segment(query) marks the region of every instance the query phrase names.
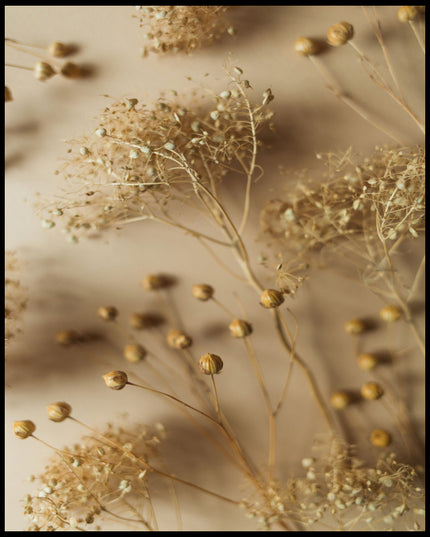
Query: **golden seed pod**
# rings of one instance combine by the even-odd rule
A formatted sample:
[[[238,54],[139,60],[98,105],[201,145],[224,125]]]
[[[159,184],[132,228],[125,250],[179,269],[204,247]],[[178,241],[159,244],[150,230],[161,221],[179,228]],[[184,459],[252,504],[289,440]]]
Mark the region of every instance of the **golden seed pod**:
[[[167,335],[167,342],[172,348],[181,349],[185,349],[191,346],[192,342],[192,338],[182,331],[175,329],[170,329]]]
[[[200,357],[199,363],[199,367],[202,373],[207,375],[211,375],[219,373],[223,367],[223,362],[221,358],[217,355],[208,353]]]
[[[368,371],[373,369],[377,366],[378,362],[378,358],[374,355],[366,353],[361,353],[357,358],[357,364],[359,368],[365,371]]]
[[[65,331],[61,331],[56,334],[55,338],[57,343],[61,345],[68,346],[76,343],[80,341],[80,337],[78,333],[76,331],[72,330],[67,330]]]
[[[108,321],[112,321],[115,320],[118,315],[118,309],[112,306],[102,306],[98,308],[97,312],[99,316],[100,317],[104,320]]]
[[[51,56],[56,57],[64,57],[68,55],[72,52],[73,48],[63,43],[55,41],[50,44],[48,48],[48,52]]]
[[[376,400],[380,398],[381,398],[384,393],[384,390],[381,385],[375,382],[371,381],[366,383],[361,387],[361,393],[362,397],[368,400]]]
[[[81,78],[82,76],[82,71],[81,67],[76,64],[71,62],[66,62],[62,67],[60,71],[61,75],[67,78],[74,78],[72,79]]]
[[[345,44],[354,37],[354,29],[352,25],[348,22],[342,21],[330,27],[327,34],[327,39],[329,44],[333,46],[340,46]]]
[[[139,344],[129,344],[125,346],[123,351],[123,355],[125,359],[132,363],[136,363],[144,359],[147,353],[143,346]]]
[[[147,315],[139,313],[133,313],[130,317],[129,322],[131,327],[137,329],[142,329],[147,327],[151,325],[150,320]]]
[[[244,320],[239,319],[235,319],[229,324],[229,329],[232,336],[236,338],[243,338],[249,336],[253,330],[251,324]]]
[[[21,439],[25,439],[32,435],[36,429],[35,425],[32,421],[28,420],[24,420],[20,421],[15,421],[13,424],[13,431],[16,436]]]
[[[128,382],[128,378],[126,373],[122,371],[112,371],[102,376],[107,386],[112,389],[119,390],[125,387]]]
[[[415,19],[419,14],[419,6],[401,6],[398,10],[397,14],[399,22],[408,22]]]
[[[5,86],[5,102],[8,102],[13,101],[13,98],[11,90],[10,91],[9,87]]]
[[[369,439],[372,444],[377,447],[385,447],[391,444],[392,439],[390,434],[386,431],[381,429],[376,429],[372,431],[372,432]]]
[[[54,69],[50,64],[46,62],[41,61],[36,63],[34,70],[34,75],[38,80],[43,81],[47,80],[53,77],[56,73]]]
[[[342,409],[346,407],[352,403],[351,398],[349,394],[347,392],[343,391],[336,391],[338,392],[333,392],[331,396],[330,397],[330,403],[333,408],[338,409]]]
[[[164,277],[162,275],[148,274],[142,281],[142,287],[146,290],[150,291],[151,290],[156,290],[162,288],[166,285],[166,281]]]
[[[344,328],[347,333],[353,335],[358,335],[364,332],[366,327],[365,328],[365,324],[362,320],[358,319],[353,319],[349,321],[348,321],[344,324]]]
[[[47,410],[48,418],[52,421],[57,422],[61,422],[67,418],[71,414],[72,408],[68,403],[64,402],[57,402],[47,406]]]
[[[267,289],[263,291],[260,299],[260,303],[263,307],[268,308],[276,308],[284,302],[284,298],[282,292],[274,289]]]
[[[207,284],[195,284],[192,288],[192,295],[197,299],[202,301],[206,301],[213,297],[214,292],[214,288],[211,286]]]
[[[294,50],[299,54],[303,56],[308,56],[317,54],[319,51],[319,46],[317,42],[309,38],[303,37],[299,37],[295,42],[294,46]]]
[[[387,322],[394,322],[398,320],[401,316],[402,314],[402,310],[398,307],[395,305],[387,305],[381,309],[379,313],[381,318],[382,319]]]

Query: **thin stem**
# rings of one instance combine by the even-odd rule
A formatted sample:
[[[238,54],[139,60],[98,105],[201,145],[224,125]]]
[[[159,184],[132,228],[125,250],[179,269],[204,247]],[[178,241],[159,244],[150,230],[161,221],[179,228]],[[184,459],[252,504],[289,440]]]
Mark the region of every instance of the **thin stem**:
[[[219,399],[218,398],[214,376],[213,374],[210,375],[212,387],[214,395],[215,403],[215,409],[218,416],[219,422],[220,424],[222,421],[222,415],[220,411]]]
[[[5,63],[5,67],[12,67],[27,70],[34,71],[34,68],[25,66],[17,65],[15,64]]]
[[[416,26],[415,21],[408,21],[411,28],[416,38],[423,53],[425,54],[425,46],[423,41],[420,35]]]

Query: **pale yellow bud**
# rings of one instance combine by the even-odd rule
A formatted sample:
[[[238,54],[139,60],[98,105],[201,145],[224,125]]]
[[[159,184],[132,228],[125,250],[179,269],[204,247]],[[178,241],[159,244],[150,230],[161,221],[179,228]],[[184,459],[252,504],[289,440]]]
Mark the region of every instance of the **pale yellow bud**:
[[[195,284],[197,285],[193,285],[192,291],[192,295],[197,299],[202,301],[206,301],[213,297],[214,292],[214,288],[211,286],[207,284]]]
[[[309,38],[299,37],[295,42],[294,46],[294,50],[299,54],[303,56],[308,56],[317,54],[319,50],[319,46],[316,41]]]
[[[243,338],[249,336],[253,330],[251,324],[244,320],[239,319],[235,319],[229,324],[229,329],[232,336],[236,338]]]
[[[276,308],[284,302],[284,298],[282,292],[274,289],[267,289],[263,291],[260,299],[260,303],[263,307],[268,308]]]
[[[358,319],[353,319],[349,321],[348,321],[344,324],[344,328],[346,332],[352,335],[358,335],[364,332],[366,328],[365,324],[362,320]]]
[[[125,359],[132,363],[136,363],[144,359],[147,353],[144,347],[139,344],[129,344],[124,347],[123,355]]]
[[[389,445],[390,445],[391,441],[392,441],[391,436],[387,431],[380,429],[377,429],[373,430],[370,436],[370,441],[374,446],[379,447],[385,447]]]
[[[36,429],[35,425],[32,421],[28,420],[24,420],[20,421],[15,421],[13,424],[13,431],[16,436],[21,439],[25,439],[32,435]]]
[[[340,46],[345,44],[352,39],[354,34],[354,28],[350,23],[342,21],[330,27],[327,34],[328,43],[333,46]]]
[[[351,398],[349,394],[347,392],[343,391],[338,391],[331,394],[330,401],[332,407],[339,410],[344,408],[351,404]]]
[[[128,378],[126,373],[122,371],[112,371],[102,376],[107,386],[112,389],[119,390],[125,387],[128,382]]]
[[[118,309],[112,306],[102,306],[100,307],[99,307],[97,312],[99,316],[100,317],[104,320],[108,321],[112,321],[116,319],[118,315]]]
[[[48,405],[47,408],[48,418],[52,421],[57,422],[61,422],[69,416],[72,410],[71,406],[65,402],[58,402]]]
[[[37,79],[41,81],[44,81],[49,79],[53,77],[56,73],[54,69],[50,64],[46,62],[41,61],[36,63],[34,70],[34,74]]]
[[[167,341],[169,345],[173,348],[180,349],[185,349],[191,346],[192,342],[192,338],[185,333],[179,330],[175,329],[170,329],[167,335]]]
[[[394,322],[398,320],[401,316],[402,314],[402,310],[398,307],[395,305],[387,305],[380,310],[380,316],[384,321],[389,322]]]
[[[382,386],[375,382],[371,381],[366,383],[361,387],[361,394],[365,399],[372,400],[376,400],[380,398],[381,398],[384,393]]]
[[[217,374],[222,370],[223,366],[223,362],[221,358],[217,355],[209,353],[207,353],[200,358],[199,363],[199,367],[202,373],[209,375]]]
[[[358,356],[357,361],[358,367],[363,370],[366,371],[374,369],[377,366],[378,362],[378,358],[374,355],[366,353],[363,353]]]

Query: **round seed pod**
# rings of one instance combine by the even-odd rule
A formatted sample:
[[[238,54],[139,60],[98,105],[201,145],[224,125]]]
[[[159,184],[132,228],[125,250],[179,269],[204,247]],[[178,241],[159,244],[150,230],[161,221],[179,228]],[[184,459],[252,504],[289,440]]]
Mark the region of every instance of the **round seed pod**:
[[[126,373],[122,371],[112,371],[102,376],[107,386],[112,389],[119,390],[125,387],[128,382],[128,378]]]
[[[152,290],[156,290],[164,287],[166,282],[164,277],[160,275],[150,274],[149,273],[142,281],[142,286],[145,290],[149,291]]]
[[[376,400],[380,398],[381,398],[384,393],[384,390],[381,385],[375,382],[371,381],[366,383],[361,387],[361,393],[362,397],[368,400]]]
[[[362,320],[358,319],[353,319],[349,321],[348,321],[344,324],[344,328],[346,332],[352,335],[358,335],[364,332],[366,327],[365,328],[365,324]]]
[[[413,20],[416,19],[419,14],[419,6],[402,6],[398,9],[397,16],[399,21],[402,22],[408,22]]]
[[[170,329],[167,335],[167,342],[170,347],[178,349],[185,349],[191,346],[192,342],[192,338],[182,331],[175,329]]]
[[[240,319],[234,319],[229,326],[230,333],[233,337],[238,338],[243,338],[249,336],[253,330],[251,324],[244,320]]]
[[[139,344],[129,344],[125,346],[123,351],[123,355],[125,359],[132,363],[136,363],[144,359],[147,353],[143,346]]]
[[[37,79],[41,81],[45,81],[53,77],[56,73],[55,69],[48,63],[47,62],[39,61],[41,62],[37,62],[34,68],[34,75]]]
[[[73,49],[69,46],[63,43],[56,41],[55,41],[50,44],[48,48],[48,52],[51,56],[56,57],[64,57],[70,54],[71,53]]]
[[[207,375],[211,375],[219,373],[223,367],[223,362],[221,358],[217,355],[208,353],[200,357],[199,363],[199,367],[202,373]]]
[[[23,420],[19,421],[15,421],[13,424],[13,431],[16,436],[21,439],[25,439],[32,435],[36,429],[35,425],[32,421],[28,420]]]
[[[103,320],[108,321],[112,321],[116,319],[118,315],[118,309],[112,306],[102,306],[100,307],[99,307],[97,312],[100,318],[101,317]]]
[[[392,439],[390,433],[384,430],[380,429],[376,429],[372,431],[372,432],[369,439],[372,444],[377,447],[386,447],[391,444]]]
[[[327,36],[328,43],[332,46],[340,46],[345,44],[354,37],[354,29],[352,25],[348,22],[342,21],[330,27],[328,31]]]
[[[365,371],[368,371],[373,369],[377,366],[378,362],[378,358],[374,355],[366,353],[361,353],[357,358],[357,364],[359,368]]]
[[[81,67],[76,64],[71,62],[66,62],[62,67],[60,71],[61,75],[67,78],[77,79],[82,77],[82,71]]]
[[[319,46],[317,42],[309,38],[303,37],[299,37],[295,42],[294,46],[294,50],[299,54],[303,56],[308,56],[317,54],[319,51]]]
[[[207,284],[195,284],[192,288],[192,295],[197,299],[202,301],[206,301],[210,299],[214,295],[214,291],[215,291],[213,287]]]
[[[14,100],[13,99],[12,93],[9,87],[5,86],[5,102],[9,102]]]
[[[267,289],[263,291],[260,299],[260,303],[263,307],[268,308],[276,308],[284,302],[284,298],[282,292],[274,289]]]
[[[387,322],[394,322],[398,320],[401,316],[402,314],[402,310],[398,307],[395,305],[387,305],[382,308],[379,313],[381,318],[382,319]]]
[[[65,331],[61,331],[56,334],[55,338],[57,343],[61,345],[68,346],[76,343],[80,341],[80,337],[78,333],[76,331],[72,330],[67,330]]]
[[[147,315],[142,313],[133,313],[130,317],[129,322],[131,327],[135,329],[143,329],[152,326],[151,318]]]
[[[57,422],[61,422],[67,418],[71,414],[72,408],[68,403],[64,402],[57,402],[47,406],[47,410],[48,418],[52,421]]]
[[[336,391],[331,394],[330,399],[330,403],[332,407],[339,410],[344,408],[351,404],[351,398],[349,394],[345,391]]]

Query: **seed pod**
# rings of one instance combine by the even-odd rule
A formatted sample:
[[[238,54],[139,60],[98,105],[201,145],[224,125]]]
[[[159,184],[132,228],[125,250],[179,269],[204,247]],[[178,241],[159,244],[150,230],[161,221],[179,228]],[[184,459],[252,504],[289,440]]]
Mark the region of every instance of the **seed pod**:
[[[338,392],[333,392],[330,398],[330,402],[333,408],[338,409],[342,409],[346,407],[352,403],[351,398],[349,394],[345,391],[336,391]]]
[[[71,414],[72,408],[68,403],[64,402],[58,402],[48,405],[47,408],[48,418],[52,421],[57,422],[61,422],[67,418]]]
[[[146,290],[156,290],[162,288],[166,285],[166,281],[164,277],[161,275],[148,274],[142,281],[142,287]]]
[[[61,331],[57,333],[55,337],[57,343],[62,345],[67,346],[74,344],[80,341],[80,337],[78,333],[76,331],[72,330],[67,330],[65,331]]]
[[[135,329],[143,329],[153,325],[152,320],[150,316],[142,313],[133,313],[130,317],[129,322],[131,327]]]
[[[381,385],[375,382],[371,381],[366,383],[361,387],[361,394],[363,398],[370,400],[376,400],[380,398],[381,398],[384,393],[384,391]]]
[[[309,38],[299,37],[295,42],[294,46],[294,50],[299,54],[303,56],[308,56],[317,54],[319,51],[319,46],[317,42]]]
[[[378,363],[378,358],[374,355],[366,353],[363,353],[358,356],[357,360],[357,364],[359,368],[365,371],[368,371],[374,369]]]
[[[139,344],[129,344],[125,346],[123,351],[123,355],[125,359],[132,363],[136,363],[144,359],[147,353],[143,346]]]
[[[185,349],[191,346],[192,342],[192,338],[182,331],[175,329],[170,329],[167,335],[167,341],[169,345],[173,348],[180,349]]]
[[[260,303],[263,307],[268,308],[276,308],[281,305],[284,301],[283,295],[280,291],[273,289],[267,289],[263,291],[260,299]]]
[[[112,371],[102,376],[105,382],[108,387],[117,390],[119,390],[125,387],[128,382],[128,378],[126,373],[122,371]]]
[[[192,291],[192,295],[197,299],[202,301],[206,301],[213,297],[214,292],[214,288],[211,286],[207,284],[195,284],[197,285],[193,285]]]
[[[389,446],[392,440],[391,436],[387,431],[380,429],[377,429],[373,430],[370,436],[370,441],[374,446],[379,447],[384,447]]]
[[[24,420],[20,421],[15,421],[13,424],[13,431],[16,436],[21,439],[25,439],[32,435],[36,429],[35,425],[32,421],[28,420]]]
[[[60,42],[55,41],[50,44],[48,48],[48,52],[51,56],[56,57],[64,57],[68,55],[73,51],[72,47]]]
[[[249,336],[253,330],[251,324],[244,320],[239,319],[235,319],[230,323],[229,327],[231,335],[236,338],[243,338]]]
[[[13,101],[12,93],[9,87],[5,86],[5,102],[8,102]]]
[[[419,14],[419,10],[418,7],[420,6],[401,6],[398,10],[397,14],[399,22],[408,22],[413,20],[416,19]]]
[[[365,328],[365,324],[362,320],[358,319],[354,319],[349,321],[348,321],[344,324],[344,328],[346,332],[352,335],[358,335],[364,332],[366,327]]]
[[[41,81],[44,81],[49,79],[53,77],[56,73],[54,69],[50,64],[46,62],[41,61],[36,63],[34,70],[34,74],[37,79]]]
[[[107,321],[111,321],[115,320],[118,315],[118,309],[112,306],[102,306],[100,307],[99,307],[97,312],[99,316],[100,317],[104,320]]]
[[[71,62],[66,62],[62,67],[60,71],[61,75],[67,78],[72,78],[74,79],[81,78],[83,73],[81,67],[76,64]]]
[[[354,37],[354,29],[352,25],[348,22],[342,21],[330,27],[327,34],[328,43],[333,46],[340,46],[345,44]]]
[[[223,362],[221,358],[217,355],[209,353],[207,353],[200,358],[199,363],[199,367],[202,373],[209,375],[217,374],[222,370],[223,366]]]
[[[402,314],[402,310],[398,307],[395,305],[387,305],[380,310],[380,316],[384,321],[389,322],[394,322],[398,320],[401,316]]]

